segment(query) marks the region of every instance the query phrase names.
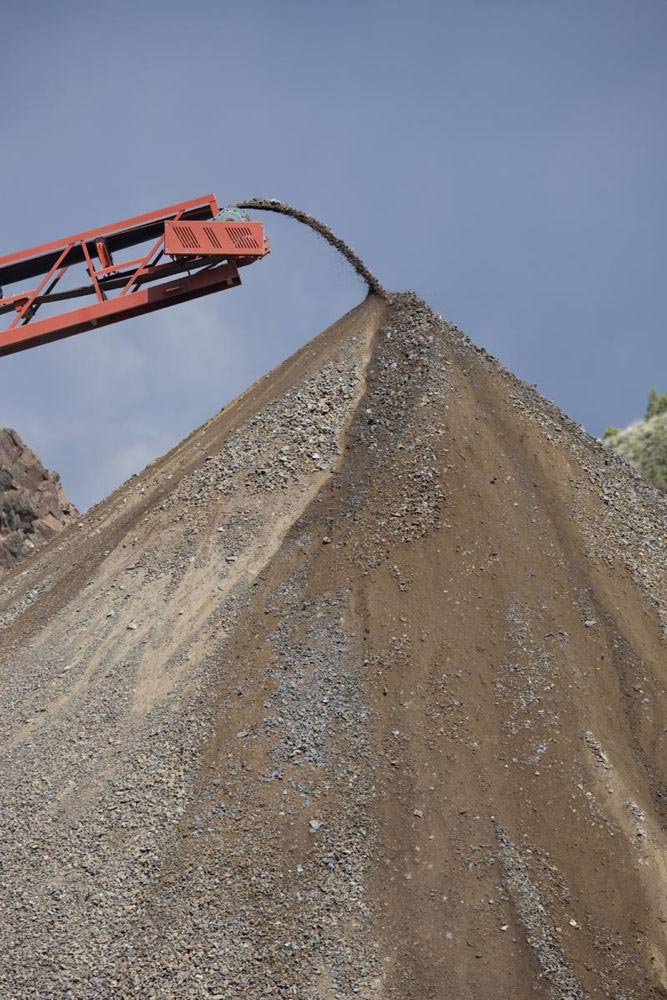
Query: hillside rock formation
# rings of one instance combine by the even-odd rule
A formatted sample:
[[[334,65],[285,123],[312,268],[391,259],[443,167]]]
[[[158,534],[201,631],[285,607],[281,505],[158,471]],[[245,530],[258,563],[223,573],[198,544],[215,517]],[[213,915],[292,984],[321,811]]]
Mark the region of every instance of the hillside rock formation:
[[[0,428],[0,571],[7,569],[67,526],[78,513],[76,509],[65,497],[58,474],[45,469],[34,452],[25,445],[17,433],[13,429]]]
[[[105,502],[0,584],[0,821],[3,849],[0,895],[0,996],[29,998],[333,998],[554,1000],[593,997],[639,1000],[666,996],[666,754],[667,504],[639,475],[410,294],[382,301],[372,296]]]

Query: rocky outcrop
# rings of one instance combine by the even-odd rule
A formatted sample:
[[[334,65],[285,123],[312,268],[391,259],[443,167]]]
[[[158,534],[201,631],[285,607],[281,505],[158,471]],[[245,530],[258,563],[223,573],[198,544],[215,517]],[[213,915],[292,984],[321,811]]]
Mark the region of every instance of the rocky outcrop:
[[[67,499],[63,491],[59,475],[44,468],[36,454],[25,445],[17,433],[11,429],[0,429],[0,571],[7,569],[29,554],[38,546],[60,531],[77,515],[78,511]]]

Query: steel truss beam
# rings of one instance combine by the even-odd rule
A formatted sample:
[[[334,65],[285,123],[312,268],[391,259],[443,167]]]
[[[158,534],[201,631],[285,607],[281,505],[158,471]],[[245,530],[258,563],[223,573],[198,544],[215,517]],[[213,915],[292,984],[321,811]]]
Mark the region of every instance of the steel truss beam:
[[[208,195],[4,257],[0,257],[0,286],[39,277],[36,286],[7,296],[0,287],[0,314],[11,314],[11,320],[4,329],[0,328],[0,357],[241,284],[239,268],[265,256],[269,250],[262,223],[215,220],[219,210],[215,195]],[[84,295],[95,296],[94,304],[35,319],[36,314],[44,305],[53,307]],[[84,266],[88,284],[54,291],[70,268]],[[127,261],[114,260],[114,253],[151,241],[151,245]],[[171,260],[160,262],[167,255]]]

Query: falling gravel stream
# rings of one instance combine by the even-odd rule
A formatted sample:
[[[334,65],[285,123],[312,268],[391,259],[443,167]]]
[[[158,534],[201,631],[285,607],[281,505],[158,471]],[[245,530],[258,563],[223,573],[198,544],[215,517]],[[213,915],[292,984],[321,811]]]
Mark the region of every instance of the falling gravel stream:
[[[367,284],[371,293],[382,298],[386,298],[386,292],[378,280],[368,269],[363,262],[345,242],[335,235],[329,227],[314,217],[293,207],[289,204],[272,199],[254,198],[238,203],[237,207],[265,211],[269,211],[288,216],[310,227],[343,255],[350,263],[358,274]]]

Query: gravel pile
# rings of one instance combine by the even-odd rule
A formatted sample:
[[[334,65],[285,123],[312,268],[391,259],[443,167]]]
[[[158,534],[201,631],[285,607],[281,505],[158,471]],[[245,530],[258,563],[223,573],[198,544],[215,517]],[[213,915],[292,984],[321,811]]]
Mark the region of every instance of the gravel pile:
[[[318,470],[328,472],[339,453],[339,435],[362,375],[362,362],[357,351],[359,340],[353,337],[347,348],[343,348],[340,360],[330,362],[295,390],[291,390],[241,427],[217,454],[208,456],[204,466],[183,480],[178,488],[165,502],[166,507],[186,503],[190,506],[208,502],[212,489],[229,496],[243,490],[253,493],[288,489],[305,474]]]
[[[665,618],[665,502],[627,467],[415,297],[409,293],[363,304],[8,577],[0,588],[0,809],[3,849],[0,883],[0,996],[24,998],[253,998],[398,1000],[485,997],[644,1000],[667,988],[660,957],[664,936],[664,816]]]
[[[664,583],[664,568],[667,555],[667,498],[629,465],[621,456],[617,456],[543,397],[507,372],[514,388],[509,397],[515,408],[537,424],[547,440],[551,442],[561,440],[565,436],[573,462],[573,475],[576,479],[579,494],[572,512],[587,538],[587,553],[592,558],[614,564],[620,557],[643,589],[648,600],[659,612],[664,627],[667,631],[667,594]],[[590,504],[589,497],[602,500],[602,507]]]
[[[373,478],[373,503],[377,513],[377,532],[375,538],[379,548],[391,541],[409,542],[425,536],[439,526],[445,493],[443,488],[444,474],[434,447],[442,436],[442,429],[431,419],[433,409],[445,404],[448,390],[448,362],[444,353],[442,336],[445,325],[415,295],[405,294],[392,299],[391,321],[385,324],[379,334],[374,358],[369,370],[369,389],[354,434],[353,452],[357,446],[369,455],[371,466],[364,474],[363,489],[367,488],[369,476]]]
[[[228,639],[254,597],[253,581],[285,530],[332,469],[341,449],[341,436],[363,386],[364,356],[373,326],[373,306],[335,345],[334,359],[317,359],[306,373],[224,436],[207,425],[182,447],[195,456],[195,468],[182,476],[179,452],[129,482],[104,516],[97,509],[84,519],[77,538],[64,537],[57,559],[63,569],[76,564],[76,544],[102,548],[100,566],[78,586],[45,632],[38,628],[29,643],[17,642],[10,628],[59,589],[58,563],[44,579],[38,566],[24,580],[8,579],[0,615],[5,646],[0,703],[1,765],[0,802],[6,851],[0,895],[0,937],[4,958],[0,966],[0,995],[28,997],[201,996],[204,981],[231,997],[255,987],[263,997],[278,966],[265,964],[268,955],[243,943],[252,937],[245,909],[257,903],[255,878],[240,878],[217,856],[210,869],[224,895],[213,905],[195,897],[176,921],[151,889],[159,879],[170,880],[169,859],[213,834],[216,845],[230,823],[235,830],[253,783],[246,781],[237,801],[229,801],[222,781],[199,788],[197,774],[216,725],[217,689],[230,655]],[[245,864],[268,865],[260,828],[246,821]],[[191,872],[185,861],[173,879],[182,895],[202,886],[203,864]],[[280,868],[259,878],[263,893],[280,893]],[[116,536],[118,512],[133,509],[128,526]],[[233,708],[243,705],[243,684],[234,685]],[[275,699],[275,713],[293,700],[285,691]],[[313,955],[323,933],[316,925],[311,930]],[[280,718],[267,712],[267,727],[277,732]],[[314,921],[321,889],[311,887]],[[228,955],[219,961],[219,948],[232,935]],[[295,724],[290,723],[281,738],[290,746]],[[349,908],[358,911],[358,896],[350,889]],[[253,781],[261,790],[269,779],[263,773]],[[244,751],[250,740],[240,736],[234,746]],[[276,996],[302,996],[297,986]],[[285,976],[293,960],[286,945]],[[203,443],[222,437],[222,448]],[[331,870],[322,862],[323,879]]]

